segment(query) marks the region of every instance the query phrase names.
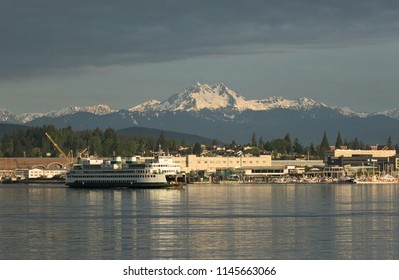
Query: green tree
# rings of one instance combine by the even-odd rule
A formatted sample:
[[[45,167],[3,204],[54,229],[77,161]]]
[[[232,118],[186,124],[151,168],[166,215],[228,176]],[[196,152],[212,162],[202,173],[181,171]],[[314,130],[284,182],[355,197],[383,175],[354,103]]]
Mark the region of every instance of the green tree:
[[[99,135],[94,135],[96,136],[92,136],[89,140],[88,146],[89,146],[90,153],[91,153],[94,155],[102,155],[102,146],[101,139]]]
[[[259,156],[261,152],[261,149],[258,147],[252,147],[252,149],[248,151],[254,156]]]
[[[5,135],[2,140],[2,145],[3,153],[5,157],[11,157],[13,153],[14,149],[14,141],[12,137],[8,135]]]
[[[304,150],[303,152],[303,147],[300,142],[298,138],[296,138],[294,139],[293,148],[293,152],[297,154],[303,154]]]
[[[255,132],[253,132],[251,142],[251,146],[257,146],[257,141]]]
[[[391,136],[389,136],[387,140],[387,144],[386,145],[389,149],[393,149],[393,146]]]
[[[220,141],[217,139],[213,139],[211,144],[213,145],[211,146],[219,146],[220,145]]]
[[[353,140],[353,141],[351,145],[353,150],[361,149],[361,144],[357,137]]]
[[[162,150],[166,151],[168,149],[167,145],[166,136],[165,138],[165,134],[162,130],[162,133],[161,131],[159,137],[157,141],[157,145],[156,149],[159,149],[159,146]]]
[[[328,151],[330,146],[329,143],[326,132],[324,132],[323,138],[321,143],[319,147],[319,155],[321,159],[324,159],[326,152],[327,151]]]
[[[258,147],[262,149],[264,148],[264,144],[265,144],[262,135],[259,139],[258,143]]]
[[[15,141],[15,145],[12,155],[14,157],[24,157],[26,155],[22,146],[22,144],[20,140],[19,139]]]
[[[287,154],[287,141],[283,139],[280,138],[276,139],[271,140],[269,144],[265,146],[268,146],[269,150],[274,151],[280,154]]]
[[[292,145],[291,138],[289,133],[287,133],[285,137],[284,138],[285,142],[286,140],[286,153],[288,153],[288,154],[292,152]]]
[[[122,155],[126,156],[130,156],[137,155],[138,147],[138,143],[133,139],[129,140],[128,139],[126,146],[126,150]]]
[[[343,144],[342,138],[339,130],[338,133],[335,145],[336,148],[339,148],[344,145]]]
[[[33,157],[42,157],[42,153],[40,148],[39,147],[36,147],[32,148],[30,155]]]
[[[193,150],[193,154],[197,155],[198,156],[202,155],[201,154],[202,150],[201,144],[197,142],[197,143],[194,144]]]
[[[232,140],[231,144],[229,145],[229,149],[235,149],[237,146],[236,142],[234,141],[236,140]]]
[[[314,143],[311,143],[308,149],[308,151],[309,155],[313,157],[314,156],[316,155],[316,149],[314,145]]]

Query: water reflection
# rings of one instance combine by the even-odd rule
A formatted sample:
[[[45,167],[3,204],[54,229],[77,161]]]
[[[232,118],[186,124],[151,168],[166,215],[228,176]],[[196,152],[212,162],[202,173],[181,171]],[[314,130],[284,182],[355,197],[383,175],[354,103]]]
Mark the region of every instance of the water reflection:
[[[398,185],[231,185],[216,185],[212,186],[191,186],[184,190],[84,190],[64,188],[0,187],[0,255],[2,259],[399,259],[399,200]]]

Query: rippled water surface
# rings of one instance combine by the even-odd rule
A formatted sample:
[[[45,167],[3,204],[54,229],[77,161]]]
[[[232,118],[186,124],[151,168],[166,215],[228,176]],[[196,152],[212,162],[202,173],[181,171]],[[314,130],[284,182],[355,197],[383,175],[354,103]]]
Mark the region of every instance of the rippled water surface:
[[[0,259],[399,259],[399,185],[190,185],[184,190],[93,190],[73,189],[57,186],[0,185]]]

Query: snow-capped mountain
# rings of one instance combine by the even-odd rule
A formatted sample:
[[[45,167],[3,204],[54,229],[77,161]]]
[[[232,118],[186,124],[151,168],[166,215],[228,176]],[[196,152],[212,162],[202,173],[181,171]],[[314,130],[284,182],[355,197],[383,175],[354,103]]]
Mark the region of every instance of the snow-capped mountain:
[[[328,106],[322,103],[316,101],[310,98],[288,99],[281,97],[271,97],[261,100],[248,100],[226,86],[222,83],[218,83],[211,85],[196,82],[193,86],[182,91],[172,96],[167,100],[162,102],[155,100],[149,101],[129,109],[130,112],[161,111],[167,111],[171,112],[180,111],[192,112],[204,110],[205,109],[213,111],[225,109],[234,110],[241,112],[246,110],[259,111],[269,110],[278,108],[282,109],[307,110],[324,107],[327,108]]]
[[[353,116],[365,118],[371,115],[382,115],[399,120],[399,109],[390,110],[378,113],[360,113],[346,107],[333,107],[306,97],[295,99],[290,99],[282,97],[270,97],[259,100],[248,100],[222,83],[218,83],[210,85],[197,82],[194,85],[181,91],[162,102],[154,99],[135,106],[127,110],[130,113],[150,114],[155,112],[159,113],[166,112],[198,112],[205,110],[216,112],[220,111],[231,120],[239,113],[246,111],[266,111],[276,109],[286,109],[306,112],[317,109],[329,109],[344,116]],[[111,109],[108,105],[102,104],[93,106],[71,106],[60,110],[43,113],[27,113],[19,115],[14,114],[5,109],[0,109],[0,122],[19,123],[28,123],[36,119],[45,117],[54,118],[72,115],[79,112],[84,112],[91,113],[95,115],[106,115],[121,111]],[[122,114],[126,115],[126,111]]]
[[[18,116],[4,109],[0,109],[0,122],[20,124],[24,123],[31,126],[54,125],[58,127],[70,126],[75,129],[93,129],[97,127],[104,129],[111,127],[115,129],[122,129],[130,127],[144,127],[200,135],[210,138],[226,141],[234,140],[244,142],[255,132],[259,136],[270,139],[274,137],[281,137],[287,133],[299,138],[306,143],[319,141],[320,136],[326,129],[332,136],[339,131],[349,139],[357,137],[369,143],[383,143],[386,137],[396,135],[399,128],[399,109],[375,113],[359,113],[347,108],[333,107],[306,97],[295,99],[290,99],[282,97],[270,97],[259,100],[248,100],[222,83],[217,83],[212,85],[196,83],[192,86],[181,91],[162,102],[157,100],[151,100],[127,109],[113,110],[107,105],[103,105],[79,107],[69,107],[61,110],[45,113],[23,114]]]
[[[193,86],[182,91],[172,96],[168,99],[158,105],[156,109],[160,111],[199,111],[205,109],[212,110],[216,110],[224,108],[233,108],[240,111],[248,109],[250,106],[249,102],[245,100],[245,98],[239,95],[221,83],[215,84],[214,85],[202,84],[197,82]]]
[[[0,108],[0,122],[17,123],[18,123],[18,117],[14,114],[13,114],[9,111],[6,109]]]
[[[91,106],[83,106],[85,107],[72,106],[56,111],[52,111],[48,113],[45,114],[45,116],[54,117],[58,117],[62,116],[71,115],[78,112],[86,112],[91,113],[97,115],[105,115],[114,112],[109,106],[104,104],[99,104],[101,105]]]
[[[363,118],[365,118],[371,115],[370,113],[364,112],[356,112],[350,108],[348,107],[339,107],[333,106],[332,109],[338,112],[344,116],[353,116]]]
[[[140,112],[153,111],[156,107],[157,109],[158,105],[162,102],[153,99],[153,100],[148,101],[133,107],[128,110],[128,111],[133,112]]]
[[[393,110],[388,110],[374,114],[377,115],[382,115],[395,119],[399,119],[399,109],[391,109]]]
[[[86,112],[91,113],[95,115],[106,115],[115,112],[115,110],[112,110],[109,106],[104,104],[100,104],[100,105],[79,107],[77,106],[72,106],[56,111],[51,111],[47,113],[26,113],[19,115],[12,114],[12,113],[5,109],[0,109],[0,122],[17,123],[27,123],[39,118],[44,117],[49,117],[53,118],[65,116],[72,115],[79,112]]]

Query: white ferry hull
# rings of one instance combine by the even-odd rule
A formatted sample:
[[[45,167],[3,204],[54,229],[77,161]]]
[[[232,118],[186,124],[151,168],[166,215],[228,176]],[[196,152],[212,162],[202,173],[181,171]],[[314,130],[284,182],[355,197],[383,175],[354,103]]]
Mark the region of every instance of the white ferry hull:
[[[116,182],[112,183],[102,182],[75,182],[71,183],[66,183],[66,185],[72,188],[138,188],[142,189],[147,188],[151,189],[158,188],[168,188],[173,187],[178,185],[179,184],[161,183],[124,183],[120,182],[120,183]]]
[[[168,181],[165,175],[154,175],[143,178],[139,178],[133,177],[130,178],[126,176],[122,179],[116,179],[115,177],[107,178],[102,177],[94,175],[90,175],[91,178],[76,178],[76,174],[74,177],[67,173],[65,184],[70,187],[81,188],[166,188],[175,186],[182,185],[182,182],[172,181],[173,180]]]

